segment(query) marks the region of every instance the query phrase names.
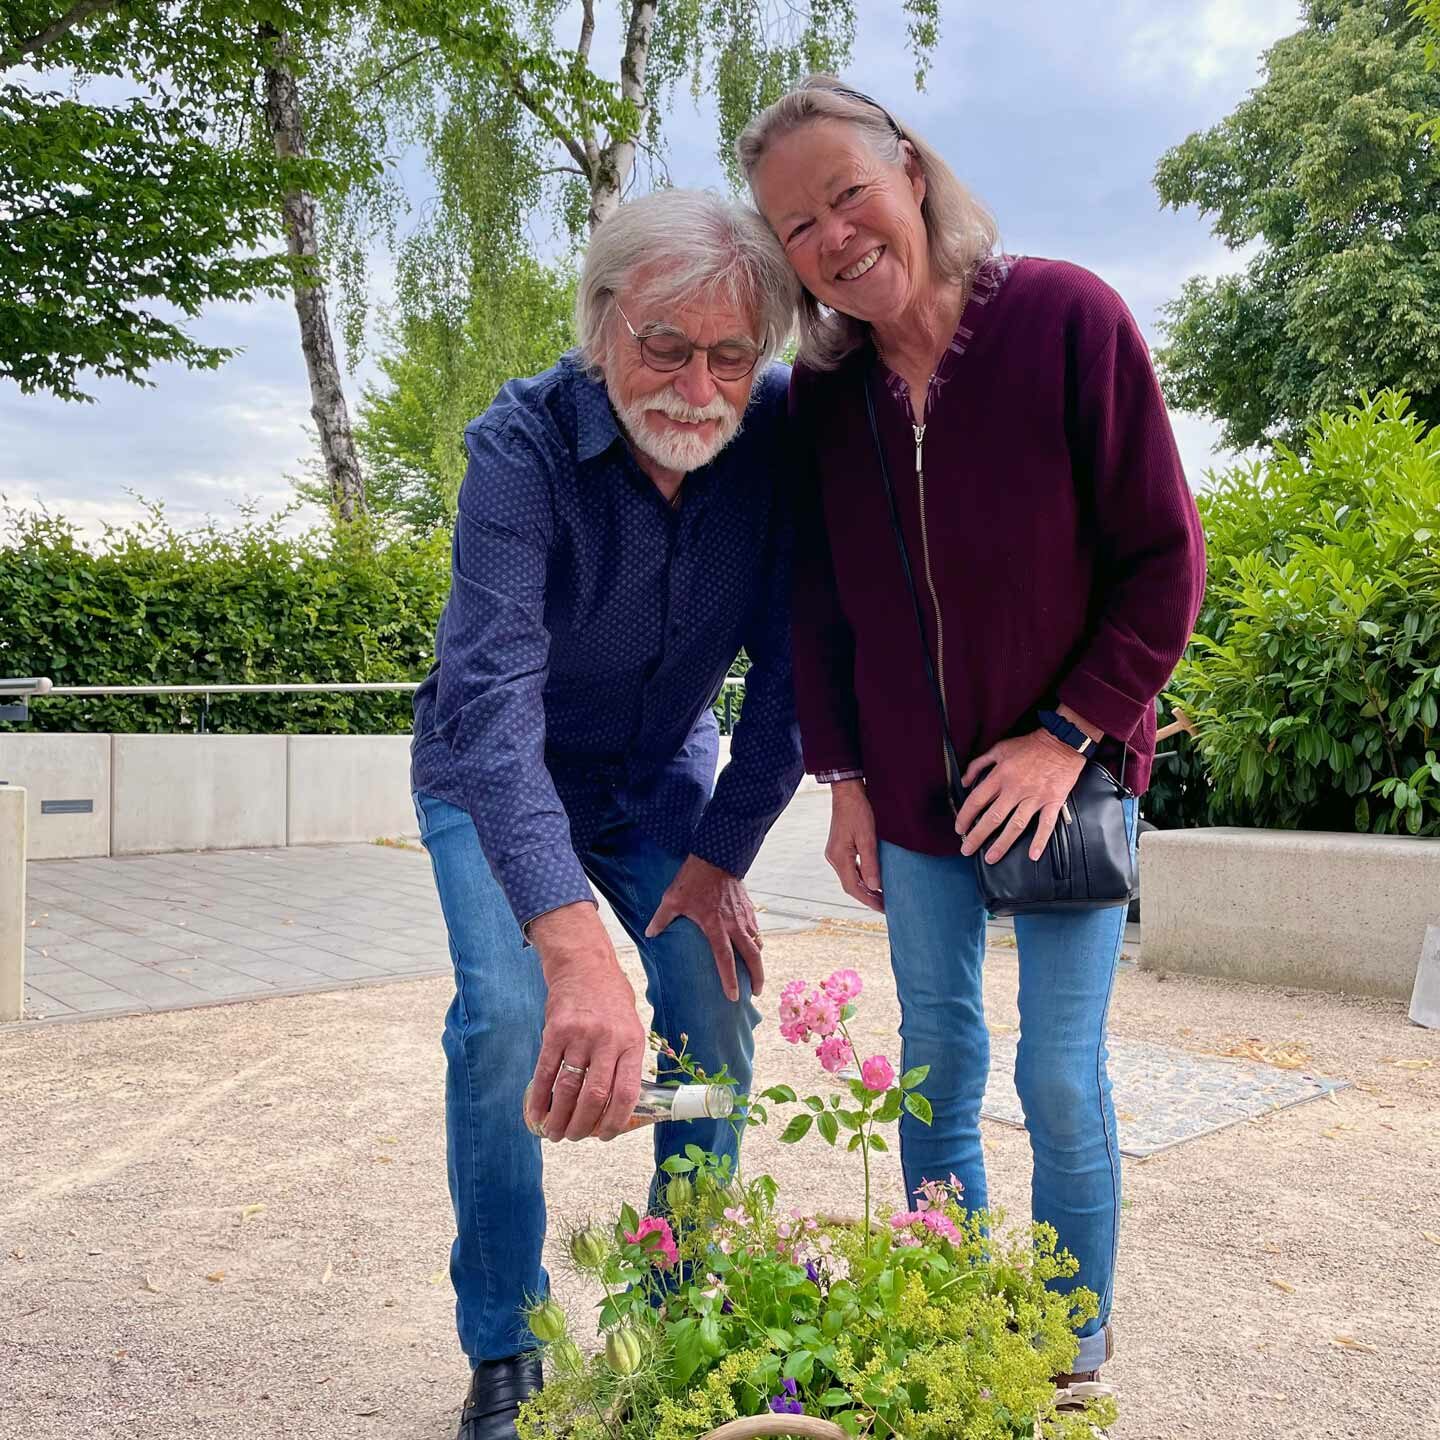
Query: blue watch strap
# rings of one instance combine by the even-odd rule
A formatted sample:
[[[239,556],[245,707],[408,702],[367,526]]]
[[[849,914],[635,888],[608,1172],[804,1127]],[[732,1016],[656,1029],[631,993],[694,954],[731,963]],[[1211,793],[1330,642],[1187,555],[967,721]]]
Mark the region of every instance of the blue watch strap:
[[[1037,715],[1041,726],[1072,749],[1083,755],[1087,755],[1095,747],[1095,742],[1079,727],[1052,710],[1043,710]]]

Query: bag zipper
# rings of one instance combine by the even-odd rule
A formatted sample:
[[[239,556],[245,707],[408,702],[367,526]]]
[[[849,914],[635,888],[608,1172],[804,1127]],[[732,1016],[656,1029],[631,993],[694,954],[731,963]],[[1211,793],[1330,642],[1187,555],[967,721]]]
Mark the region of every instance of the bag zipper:
[[[936,667],[944,721],[948,730],[948,702],[945,675],[945,649],[942,613],[933,577],[929,544],[923,454],[923,445],[927,426],[923,423],[915,424],[911,414],[915,448],[915,463],[922,548],[922,565],[935,616],[936,634]],[[942,742],[943,762],[949,788],[954,794],[959,788],[959,777],[952,772],[948,749]],[[927,384],[923,413],[928,410],[930,389],[934,379],[933,374]]]

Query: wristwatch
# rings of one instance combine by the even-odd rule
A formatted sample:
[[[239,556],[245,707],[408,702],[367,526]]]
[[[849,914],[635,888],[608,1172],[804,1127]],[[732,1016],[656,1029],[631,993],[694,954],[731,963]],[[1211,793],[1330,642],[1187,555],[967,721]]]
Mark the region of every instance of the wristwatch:
[[[1087,756],[1094,747],[1096,742],[1076,725],[1052,710],[1043,710],[1037,715],[1041,726],[1056,738],[1083,756]]]

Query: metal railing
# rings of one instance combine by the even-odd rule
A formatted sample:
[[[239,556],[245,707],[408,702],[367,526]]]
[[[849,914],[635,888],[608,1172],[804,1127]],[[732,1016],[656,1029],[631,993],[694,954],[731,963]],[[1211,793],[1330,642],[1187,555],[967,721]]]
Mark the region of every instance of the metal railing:
[[[193,695],[203,697],[199,733],[207,733],[210,695],[257,693],[302,694],[370,692],[414,692],[422,682],[291,682],[251,684],[209,683],[186,685],[134,685],[56,686],[47,676],[24,679],[0,679],[0,696],[14,695],[20,697],[15,709],[19,714],[6,714],[7,707],[0,706],[0,719],[25,719],[27,702],[33,698],[100,698],[117,696],[170,695]],[[723,683],[723,733],[729,734],[733,728],[733,697],[735,688],[744,684],[742,676],[727,676]]]

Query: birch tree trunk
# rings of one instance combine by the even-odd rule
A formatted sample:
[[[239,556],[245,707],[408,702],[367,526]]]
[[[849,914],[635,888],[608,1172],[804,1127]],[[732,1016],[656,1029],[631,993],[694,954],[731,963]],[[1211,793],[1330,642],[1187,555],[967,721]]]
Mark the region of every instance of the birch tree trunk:
[[[312,397],[311,412],[317,428],[331,496],[341,522],[349,523],[365,512],[364,486],[332,333],[319,261],[317,208],[313,197],[301,188],[291,188],[282,193],[282,210],[289,253],[302,263],[302,271],[292,289]],[[282,159],[304,157],[305,149],[299,88],[295,76],[285,63],[290,49],[288,38],[267,26],[260,29],[260,45],[273,62],[264,67],[265,114],[277,155]]]
[[[621,61],[621,93],[636,108],[637,116],[633,135],[616,137],[598,153],[598,162],[591,167],[591,191],[590,226],[592,231],[618,207],[633,170],[638,139],[643,130],[647,106],[645,80],[650,44],[656,16],[657,0],[633,0],[625,47]]]

